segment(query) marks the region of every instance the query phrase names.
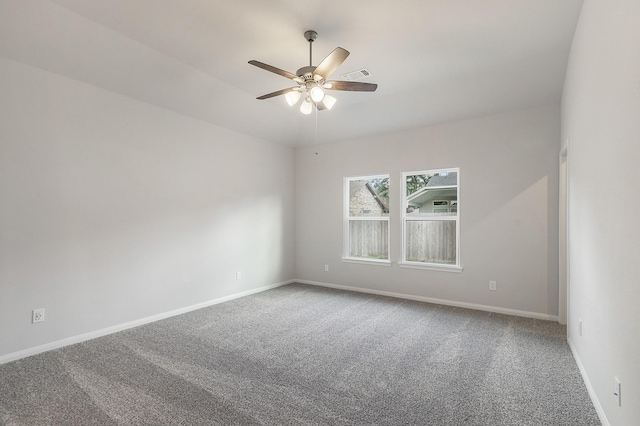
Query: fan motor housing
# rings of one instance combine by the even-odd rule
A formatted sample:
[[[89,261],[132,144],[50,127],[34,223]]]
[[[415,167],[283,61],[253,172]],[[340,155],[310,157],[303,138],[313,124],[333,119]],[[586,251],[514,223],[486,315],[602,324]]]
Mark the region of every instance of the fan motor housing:
[[[312,80],[313,80],[313,73],[317,67],[313,66],[306,66],[297,70],[296,74],[305,81]]]

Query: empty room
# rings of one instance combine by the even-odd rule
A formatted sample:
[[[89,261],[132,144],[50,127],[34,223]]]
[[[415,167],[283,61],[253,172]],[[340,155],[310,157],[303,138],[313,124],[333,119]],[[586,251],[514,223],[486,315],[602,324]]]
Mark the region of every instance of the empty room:
[[[435,0],[288,2],[280,0],[0,0],[0,424],[5,425],[594,425],[635,426],[640,418],[640,281],[634,264],[640,257],[640,4],[639,0]]]

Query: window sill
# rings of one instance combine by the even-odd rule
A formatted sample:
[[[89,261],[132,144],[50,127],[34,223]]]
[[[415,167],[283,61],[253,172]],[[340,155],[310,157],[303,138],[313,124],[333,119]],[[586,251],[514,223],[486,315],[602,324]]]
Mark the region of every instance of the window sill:
[[[464,269],[460,266],[454,265],[446,265],[426,264],[415,262],[398,262],[398,266],[404,268],[417,269],[438,271],[443,272],[457,273],[461,273]]]
[[[391,261],[387,260],[368,259],[360,258],[343,257],[342,260],[344,262],[349,263],[366,264],[380,266],[390,266],[392,265]]]

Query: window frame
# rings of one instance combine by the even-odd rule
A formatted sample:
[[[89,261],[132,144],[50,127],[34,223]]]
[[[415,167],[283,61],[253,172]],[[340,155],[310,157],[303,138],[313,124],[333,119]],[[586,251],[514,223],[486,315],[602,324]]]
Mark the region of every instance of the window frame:
[[[387,216],[350,216],[350,182],[354,181],[365,180],[382,179],[386,178],[389,179],[389,187],[391,191],[391,176],[388,172],[387,174],[382,174],[347,177],[343,177],[343,251],[342,262],[367,264],[383,266],[391,266],[391,248],[390,244],[391,226],[390,218],[391,212],[390,207]],[[353,221],[379,221],[387,223],[387,259],[378,259],[350,256],[351,251],[350,242],[350,223]]]
[[[460,212],[459,208],[460,192],[460,168],[444,168],[442,169],[433,169],[403,172],[401,182],[401,203],[400,207],[401,213],[402,235],[401,240],[402,244],[401,259],[398,263],[399,267],[460,273],[464,269],[461,265],[460,250]],[[420,175],[444,173],[449,173],[453,172],[457,173],[456,196],[456,216],[413,216],[407,213],[408,200],[407,189],[407,177],[413,175]],[[410,261],[406,260],[407,252],[407,223],[410,221],[451,221],[455,222],[456,236],[456,264],[446,264],[422,262]],[[450,207],[448,212],[452,213]]]

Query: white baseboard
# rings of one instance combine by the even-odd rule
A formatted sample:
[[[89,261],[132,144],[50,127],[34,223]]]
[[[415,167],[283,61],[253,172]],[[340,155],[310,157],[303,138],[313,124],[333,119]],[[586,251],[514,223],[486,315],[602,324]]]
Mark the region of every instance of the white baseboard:
[[[157,321],[196,310],[242,297],[261,292],[296,282],[295,280],[289,280],[284,282],[268,285],[204,302],[159,314],[150,316],[129,322],[71,337],[15,352],[0,356],[0,364],[2,364],[41,353],[78,343],[111,334],[128,329]]]
[[[444,305],[524,317],[553,321],[558,321],[558,316],[544,314],[476,304],[392,292],[376,290],[305,280],[298,280],[294,279],[230,295],[182,308],[102,329],[56,341],[0,356],[0,365],[9,362],[55,349],[89,340],[160,320],[210,306],[296,282],[305,284],[358,292]]]
[[[450,306],[465,308],[510,315],[529,318],[553,321],[558,322],[559,316],[526,311],[517,310],[511,309],[471,303],[454,301],[421,296],[362,288],[332,284],[306,280],[295,280],[295,282],[312,285],[338,289],[398,298]]]
[[[567,337],[567,341],[572,353],[578,367],[595,409],[601,422],[603,426],[610,426],[610,422],[609,422],[592,385],[591,384],[589,378],[582,362],[572,341],[570,337]]]

